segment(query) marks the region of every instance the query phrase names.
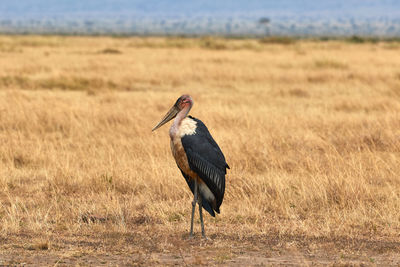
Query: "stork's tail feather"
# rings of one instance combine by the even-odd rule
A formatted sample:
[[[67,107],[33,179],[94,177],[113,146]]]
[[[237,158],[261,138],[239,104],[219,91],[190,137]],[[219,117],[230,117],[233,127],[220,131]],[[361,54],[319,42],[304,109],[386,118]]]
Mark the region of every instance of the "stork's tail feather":
[[[211,216],[215,217],[215,215],[214,211],[208,202],[203,198],[202,199],[202,206]],[[220,209],[216,210],[219,214],[219,210]]]

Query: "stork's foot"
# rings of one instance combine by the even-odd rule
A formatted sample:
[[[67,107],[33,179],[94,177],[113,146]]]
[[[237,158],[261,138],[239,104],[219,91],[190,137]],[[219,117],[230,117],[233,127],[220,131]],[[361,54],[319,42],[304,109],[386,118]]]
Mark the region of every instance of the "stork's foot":
[[[204,234],[202,234],[202,239],[206,241],[211,240]]]

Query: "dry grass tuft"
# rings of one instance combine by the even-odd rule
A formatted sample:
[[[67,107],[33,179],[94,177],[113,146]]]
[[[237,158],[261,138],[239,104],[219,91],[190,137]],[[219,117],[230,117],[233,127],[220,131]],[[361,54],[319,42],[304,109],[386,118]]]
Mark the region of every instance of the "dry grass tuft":
[[[122,54],[122,52],[120,50],[112,48],[107,48],[102,50],[98,53],[109,54]]]
[[[28,246],[27,245],[27,250],[47,250],[49,249],[49,245],[48,242],[44,241],[38,241],[34,243]]]
[[[218,38],[189,39],[179,38],[36,37],[2,36],[0,40],[0,178],[0,238],[5,264],[25,261],[11,250],[26,256],[26,250],[48,251],[46,259],[54,264],[76,265],[96,256],[93,265],[101,264],[100,258],[115,264],[230,264],[236,261],[246,266],[246,255],[253,255],[261,265],[268,255],[276,257],[289,253],[306,256],[289,258],[293,264],[304,264],[311,261],[313,252],[321,256],[321,262],[342,261],[356,252],[361,263],[371,263],[364,253],[371,254],[375,264],[387,263],[380,253],[399,253],[400,235],[400,149],[399,58],[397,49],[388,49],[382,43],[362,43],[297,41],[291,44],[253,40],[229,40]],[[186,241],[189,223],[191,194],[170,153],[167,126],[152,134],[151,129],[183,92],[191,94],[195,102],[192,115],[204,121],[224,152],[232,169],[228,172],[226,194],[221,214],[214,219],[206,215],[206,230],[213,241]],[[119,254],[119,261],[115,261],[105,253]]]
[[[316,60],[314,63],[315,68],[320,69],[325,69],[323,68],[332,69],[347,69],[348,67],[345,63],[339,62],[338,61],[325,59],[326,60]]]

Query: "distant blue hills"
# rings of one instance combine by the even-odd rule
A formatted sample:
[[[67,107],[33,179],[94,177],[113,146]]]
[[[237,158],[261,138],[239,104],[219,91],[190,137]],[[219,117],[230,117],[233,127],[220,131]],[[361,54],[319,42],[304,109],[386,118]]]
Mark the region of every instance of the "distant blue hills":
[[[396,0],[326,0],[322,1],[308,0],[284,0],[276,1],[254,0],[167,0],[149,1],[141,0],[0,0],[0,33],[73,34],[90,34],[167,35],[191,35],[260,36],[280,35],[291,36],[349,36],[353,35],[385,37],[400,37],[400,1]]]

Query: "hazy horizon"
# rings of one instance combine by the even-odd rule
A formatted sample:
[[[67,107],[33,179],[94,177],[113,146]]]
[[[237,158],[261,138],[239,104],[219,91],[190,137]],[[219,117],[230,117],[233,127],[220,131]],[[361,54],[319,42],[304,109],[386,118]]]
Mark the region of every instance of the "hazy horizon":
[[[3,0],[0,4],[0,33],[35,33],[132,34],[177,34],[202,35],[206,34],[239,35],[329,35],[347,36],[349,35],[400,36],[400,2],[392,0],[378,1],[369,0],[329,1],[317,2],[309,0],[296,1],[290,0],[275,2],[271,1],[267,2],[259,0],[237,1],[233,2],[225,0],[215,1],[207,0],[190,2],[179,0],[173,2],[164,0],[155,1],[101,0],[90,0],[84,1],[68,0],[25,0],[19,1]],[[262,18],[268,19],[263,23],[259,23]]]

